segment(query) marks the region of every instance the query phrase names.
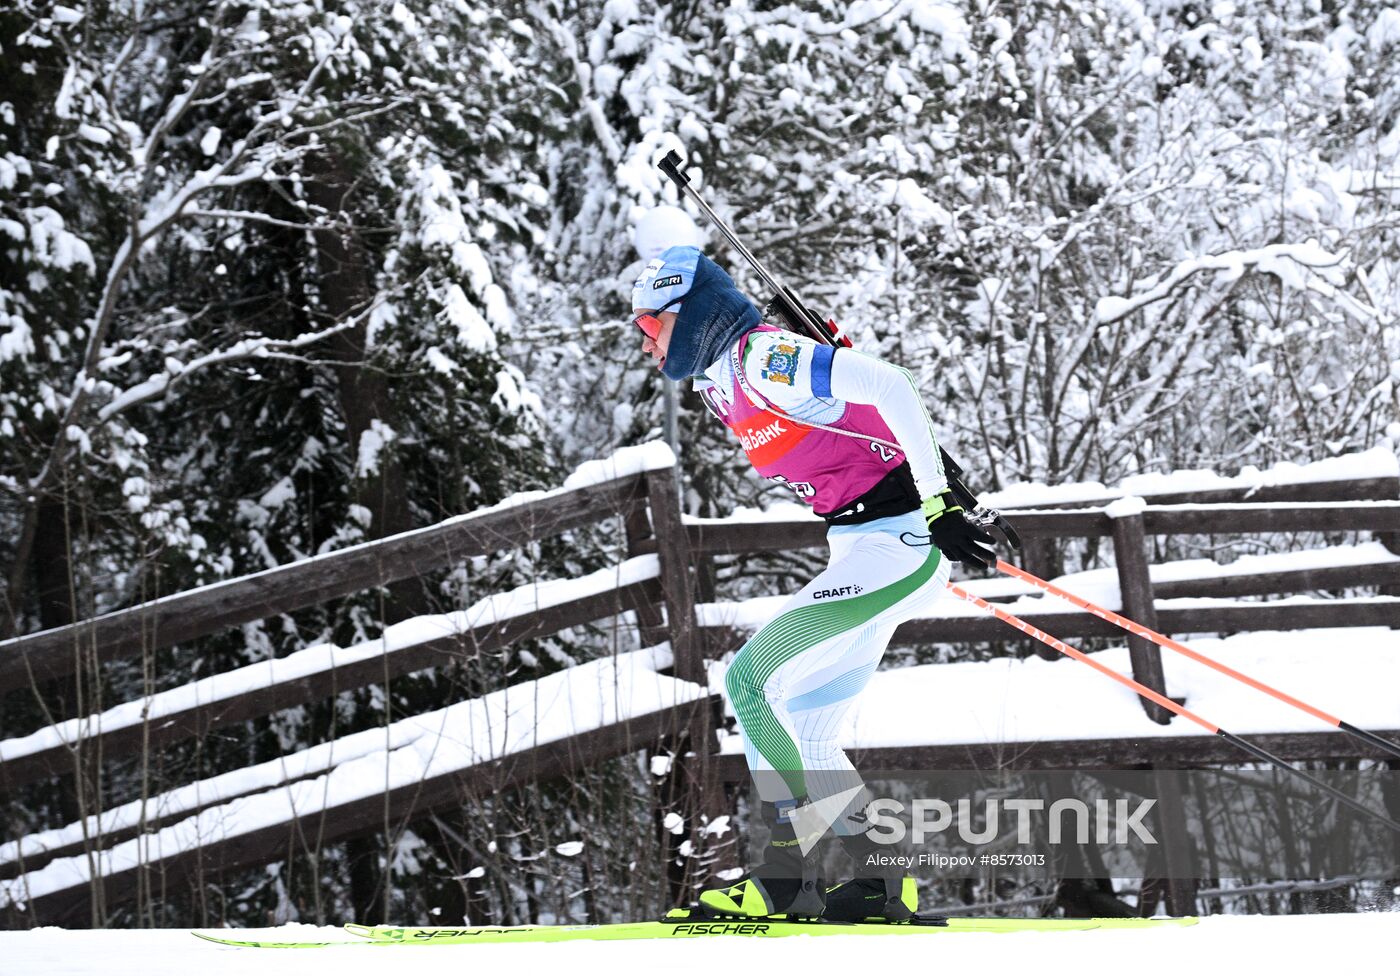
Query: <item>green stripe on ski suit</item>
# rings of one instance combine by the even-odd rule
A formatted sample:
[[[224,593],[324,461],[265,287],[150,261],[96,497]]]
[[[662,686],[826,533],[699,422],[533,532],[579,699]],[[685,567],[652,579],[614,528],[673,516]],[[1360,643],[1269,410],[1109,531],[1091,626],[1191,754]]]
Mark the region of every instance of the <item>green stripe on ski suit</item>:
[[[937,547],[930,546],[928,555],[918,569],[894,583],[858,596],[799,607],[784,613],[763,627],[743,646],[725,674],[725,687],[745,735],[799,799],[807,795],[800,751],[773,711],[762,690],[768,679],[788,660],[832,637],[864,625],[933,579],[942,557]]]

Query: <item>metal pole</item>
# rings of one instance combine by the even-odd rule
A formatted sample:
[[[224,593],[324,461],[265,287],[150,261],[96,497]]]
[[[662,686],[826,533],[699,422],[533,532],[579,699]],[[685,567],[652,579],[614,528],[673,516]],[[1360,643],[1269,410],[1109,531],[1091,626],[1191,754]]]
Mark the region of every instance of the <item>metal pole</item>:
[[[677,384],[672,382],[664,382],[663,387],[663,434],[666,442],[679,459],[681,454],[679,445],[678,428],[678,397]]]
[[[1196,651],[1128,617],[1091,603],[1080,597],[1003,560],[997,560],[996,569],[1005,574],[1022,580],[1046,592],[1061,598],[1097,617],[1162,647],[1172,650],[1311,715],[1368,744],[1400,758],[1400,746],[1315,707],[1261,681],[1244,674]]]

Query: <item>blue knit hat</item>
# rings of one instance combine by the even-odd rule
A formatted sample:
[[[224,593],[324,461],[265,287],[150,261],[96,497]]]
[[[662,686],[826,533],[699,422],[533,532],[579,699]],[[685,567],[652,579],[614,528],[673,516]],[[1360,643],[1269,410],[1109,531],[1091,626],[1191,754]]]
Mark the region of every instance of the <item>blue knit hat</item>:
[[[728,273],[693,247],[679,246],[668,249],[650,263],[633,286],[633,309],[659,310],[669,308],[679,311],[662,367],[663,374],[673,380],[699,375],[722,355],[742,335],[761,323],[761,313],[737,288]]]

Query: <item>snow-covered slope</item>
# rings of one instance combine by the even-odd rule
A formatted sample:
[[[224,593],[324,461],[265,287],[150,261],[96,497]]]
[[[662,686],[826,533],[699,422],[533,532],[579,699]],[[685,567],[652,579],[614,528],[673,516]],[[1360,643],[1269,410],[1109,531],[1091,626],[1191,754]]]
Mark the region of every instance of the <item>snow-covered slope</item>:
[[[380,976],[407,971],[416,976],[454,976],[516,972],[585,974],[773,972],[861,973],[875,970],[900,973],[1081,974],[1097,966],[1141,975],[1249,972],[1274,974],[1334,971],[1341,953],[1358,962],[1357,972],[1391,972],[1394,937],[1400,930],[1400,912],[1352,915],[1277,916],[1217,916],[1183,929],[1000,934],[934,932],[925,938],[848,937],[759,940],[726,937],[688,940],[679,945],[663,941],[574,943],[547,945],[349,947],[305,950],[236,949],[200,942],[183,930],[71,931],[56,929],[0,933],[0,956],[6,976],[200,976],[304,976],[309,971],[333,971],[339,976]],[[339,929],[291,925],[274,931],[284,939],[345,938]]]

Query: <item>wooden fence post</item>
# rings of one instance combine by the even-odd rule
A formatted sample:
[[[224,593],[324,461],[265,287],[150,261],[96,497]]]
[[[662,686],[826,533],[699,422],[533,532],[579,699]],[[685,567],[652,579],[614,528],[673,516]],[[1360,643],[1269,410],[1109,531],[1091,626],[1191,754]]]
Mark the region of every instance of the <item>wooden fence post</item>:
[[[693,902],[698,890],[715,872],[729,866],[734,847],[732,829],[717,837],[706,828],[730,813],[715,758],[717,717],[711,708],[695,709],[682,738],[678,736],[676,754],[669,773],[672,789],[678,797],[685,830],[672,836],[676,848],[670,860],[675,869],[671,879],[671,901],[678,905]],[[649,471],[646,477],[650,512],[660,566],[667,627],[677,678],[706,686],[708,679],[695,613],[696,590],[689,539],[681,517],[679,467]]]
[[[1195,915],[1198,871],[1194,845],[1186,831],[1183,792],[1184,779],[1180,771],[1155,766],[1153,771],[1157,792],[1157,823],[1162,835],[1160,841],[1165,864],[1164,886],[1168,914],[1178,916]]]
[[[712,602],[716,601],[717,585],[717,568],[715,555],[708,554],[696,554],[697,591],[699,600],[703,602]]]
[[[676,678],[701,683],[705,681],[703,662],[698,653],[695,607],[695,587],[692,581],[690,545],[681,519],[678,468],[651,470],[646,475],[649,505],[660,566],[668,635],[671,643]]]
[[[1400,554],[1400,532],[1378,532],[1373,535],[1386,549],[1393,553]],[[1394,584],[1380,587],[1378,591],[1382,596],[1400,596],[1400,584]],[[1396,480],[1391,493],[1391,497],[1400,497],[1400,480]],[[1384,495],[1380,492],[1376,493]]]
[[[1144,879],[1140,908],[1146,909],[1150,891],[1165,893],[1168,913],[1175,915],[1194,914],[1196,885],[1192,842],[1186,833],[1180,776],[1177,771],[1154,765],[1154,779],[1158,791],[1157,819],[1164,870],[1163,879]],[[1124,615],[1153,630],[1159,630],[1148,560],[1144,515],[1139,512],[1113,517],[1113,542]],[[1144,638],[1129,634],[1128,641],[1134,679],[1163,695],[1167,695],[1160,647]],[[1168,710],[1145,698],[1140,698],[1147,715],[1157,724],[1167,724],[1173,715]]]
[[[1144,519],[1141,512],[1113,518],[1113,542],[1124,615],[1153,630],[1158,629],[1154,595],[1148,567]],[[1166,692],[1160,647],[1137,635],[1128,635],[1128,642],[1134,679],[1165,696]],[[1155,722],[1166,725],[1173,714],[1158,704],[1139,697],[1147,714]]]
[[[1055,538],[1048,536],[1038,536],[1026,539],[1021,555],[1020,563],[1026,570],[1039,576],[1044,579],[1051,579],[1061,574]],[[1036,639],[1026,639],[1020,643],[1026,650],[1025,656],[1034,655],[1043,659],[1052,661],[1060,659],[1063,655]]]
[[[647,506],[637,505],[624,515],[624,527],[626,538],[626,551],[629,558],[657,552],[657,543],[649,522]],[[639,600],[632,605],[636,614],[640,644],[644,647],[653,646],[669,639],[661,606],[650,600]]]

